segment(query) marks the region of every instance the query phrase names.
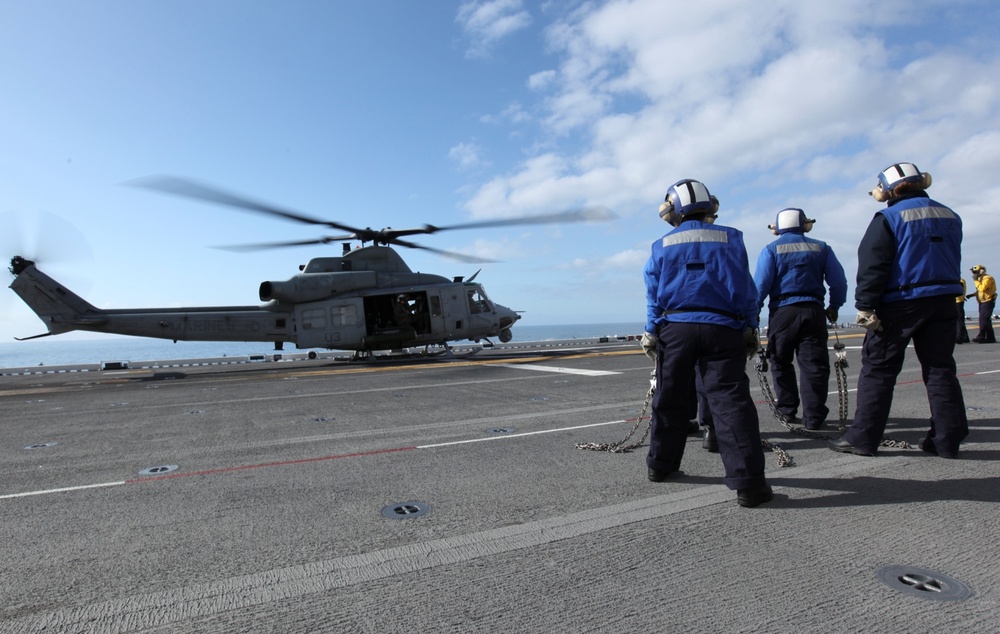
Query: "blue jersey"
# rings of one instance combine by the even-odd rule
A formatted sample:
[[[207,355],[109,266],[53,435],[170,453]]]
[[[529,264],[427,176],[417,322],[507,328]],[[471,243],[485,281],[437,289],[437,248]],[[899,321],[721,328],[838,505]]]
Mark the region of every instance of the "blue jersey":
[[[789,231],[765,247],[760,253],[754,277],[756,284],[758,310],[763,307],[766,298],[770,297],[769,308],[773,310],[781,306],[805,302],[815,302],[822,305],[826,297],[825,282],[830,288],[829,308],[838,309],[845,303],[847,295],[847,279],[842,266],[829,246],[825,242],[806,237],[802,232]]]
[[[757,326],[756,290],[750,271],[742,232],[732,228],[708,223],[698,220],[688,220],[652,245],[651,254],[644,271],[647,300],[647,331],[655,334],[657,325],[664,322],[678,322],[716,324],[736,329]]]
[[[923,197],[912,197],[892,204],[880,212],[887,222],[894,235],[897,247],[884,289],[883,302],[944,295],[956,295],[961,292],[961,259],[962,221],[954,211],[929,198]]]

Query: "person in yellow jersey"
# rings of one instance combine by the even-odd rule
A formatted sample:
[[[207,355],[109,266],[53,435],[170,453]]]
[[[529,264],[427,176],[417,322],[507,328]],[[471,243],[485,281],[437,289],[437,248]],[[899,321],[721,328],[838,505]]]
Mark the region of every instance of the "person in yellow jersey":
[[[976,293],[970,293],[967,297],[976,296],[979,303],[979,331],[976,337],[971,340],[976,343],[997,343],[992,326],[992,316],[995,306],[997,294],[995,281],[993,277],[987,274],[986,267],[980,263],[970,268],[976,288]]]

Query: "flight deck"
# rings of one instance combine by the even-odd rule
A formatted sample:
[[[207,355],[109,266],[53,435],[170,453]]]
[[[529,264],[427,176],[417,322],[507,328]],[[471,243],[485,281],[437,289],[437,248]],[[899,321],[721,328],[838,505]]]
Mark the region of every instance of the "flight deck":
[[[765,439],[788,453],[794,465],[779,467],[774,453],[765,454],[774,502],[746,510],[722,484],[722,462],[690,435],[679,480],[647,481],[644,446],[629,453],[584,451],[576,444],[616,442],[635,428],[636,441],[648,423],[641,415],[652,366],[635,341],[598,341],[501,347],[466,358],[390,359],[357,365],[329,358],[0,376],[0,513],[3,592],[0,632],[336,631],[341,632],[698,632],[992,631],[1000,619],[1000,536],[995,527],[1000,477],[1000,347],[959,345],[955,355],[972,430],[958,460],[943,460],[915,448],[927,429],[928,407],[919,367],[912,349],[898,381],[887,434],[902,444],[871,458],[830,452],[824,438],[838,436],[836,383],[831,376],[830,420],[817,437],[780,425],[764,401],[752,363],[748,369]],[[853,391],[860,364],[860,334],[846,336],[848,388]]]

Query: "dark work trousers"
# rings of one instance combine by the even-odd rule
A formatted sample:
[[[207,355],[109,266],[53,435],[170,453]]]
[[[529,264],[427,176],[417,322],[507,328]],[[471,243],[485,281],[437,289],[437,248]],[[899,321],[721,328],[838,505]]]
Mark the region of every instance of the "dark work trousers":
[[[979,331],[974,340],[983,343],[995,343],[996,340],[992,325],[992,316],[995,306],[995,299],[988,302],[983,302],[979,303]]]
[[[830,411],[826,405],[829,389],[830,363],[825,312],[821,303],[803,302],[779,307],[770,313],[767,334],[767,353],[771,363],[771,372],[774,383],[777,409],[788,418],[794,417],[801,402],[803,423],[810,426],[822,424]],[[797,387],[794,363],[797,359],[800,376]]]
[[[956,374],[956,365],[953,358],[956,311],[953,296],[940,296],[885,303],[876,311],[884,330],[868,332],[863,343],[862,366],[858,379],[857,405],[853,423],[843,437],[856,448],[875,453],[884,433],[891,407],[896,379],[902,367],[906,348],[911,340],[922,369],[922,377],[926,388],[931,416],[931,427],[928,435],[940,455],[953,457],[957,454],[960,442],[969,434],[963,395]]]
[[[697,403],[697,417],[699,424],[704,427],[714,425],[711,411],[709,405],[707,396],[705,394],[704,383],[699,372],[696,377]]]
[[[956,337],[956,343],[961,344],[970,342],[969,336],[965,321],[965,310],[964,297],[961,301],[956,303],[958,319]]]
[[[652,420],[647,465],[655,470],[672,472],[679,469],[687,440],[688,420],[696,388],[696,372],[700,371],[709,408],[713,416],[720,451],[725,471],[724,484],[734,490],[759,487],[766,484],[764,473],[765,462],[760,438],[758,414],[750,393],[749,380],[745,372],[746,354],[742,331],[717,325],[681,323],[666,323],[659,327],[655,393],[652,402]]]

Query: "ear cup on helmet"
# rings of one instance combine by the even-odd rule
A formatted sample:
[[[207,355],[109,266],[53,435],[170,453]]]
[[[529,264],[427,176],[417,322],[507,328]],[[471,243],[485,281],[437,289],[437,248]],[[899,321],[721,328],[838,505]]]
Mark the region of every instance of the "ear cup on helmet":
[[[767,227],[776,235],[780,235],[792,231],[801,231],[805,232],[810,231],[815,220],[807,218],[805,213],[801,208],[788,207],[778,212],[775,219],[774,223]]]
[[[665,197],[665,205],[669,207],[680,216],[687,216],[699,213],[714,215],[719,207],[718,199],[710,193],[707,187],[702,183],[693,179],[683,179],[670,186]]]
[[[675,211],[673,205],[672,201],[668,200],[661,204],[659,208],[659,214],[660,218],[673,226],[676,226],[680,224],[682,216]]]
[[[891,165],[879,173],[876,188],[869,192],[877,202],[887,202],[892,199],[894,190],[902,183],[912,183],[925,190],[931,186],[932,180],[930,174],[926,172],[920,172],[916,165],[912,163],[904,162]]]

